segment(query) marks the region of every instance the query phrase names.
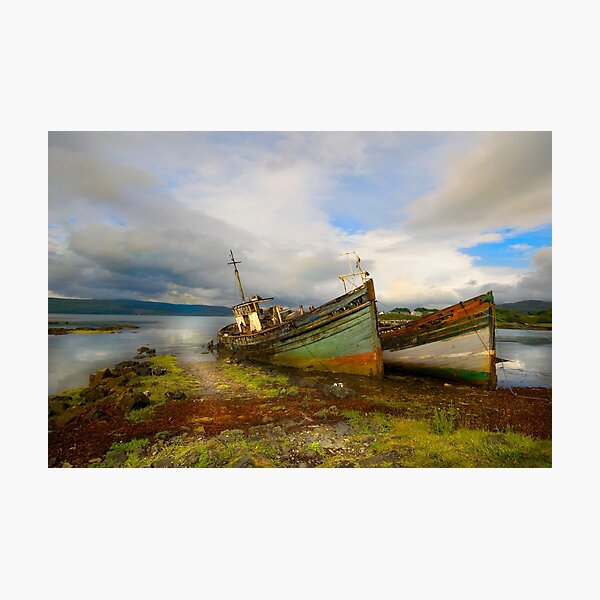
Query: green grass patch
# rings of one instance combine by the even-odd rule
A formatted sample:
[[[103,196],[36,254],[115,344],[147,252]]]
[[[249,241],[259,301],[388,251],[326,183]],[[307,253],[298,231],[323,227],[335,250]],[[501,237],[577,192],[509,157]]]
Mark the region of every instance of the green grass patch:
[[[255,367],[230,364],[222,364],[221,367],[223,373],[232,380],[243,385],[249,390],[261,397],[270,398],[287,395],[294,395],[298,393],[298,387],[290,385],[287,377],[283,374],[267,373],[259,367]]]
[[[391,417],[388,423],[390,428],[375,435],[376,439],[368,448],[365,458],[382,456],[381,466],[424,468],[513,468],[536,467],[548,468],[552,466],[552,440],[536,440],[518,433],[494,433],[482,430],[464,429],[459,428],[445,434],[434,433],[429,422]],[[322,466],[334,466],[335,460],[327,459]],[[387,457],[393,456],[397,458],[386,463]]]
[[[451,433],[456,429],[457,412],[451,403],[448,409],[442,408],[434,408],[433,417],[430,424],[432,433],[440,435]]]
[[[146,446],[150,443],[148,439],[144,438],[138,439],[135,438],[127,442],[114,442],[108,452],[115,452],[119,451],[130,452],[138,448],[141,448]]]
[[[177,363],[177,357],[169,355],[153,357],[149,361],[153,367],[162,367],[166,369],[165,375],[155,376],[150,375],[134,377],[129,383],[130,387],[141,391],[150,390],[150,399],[153,405],[162,404],[168,399],[165,397],[166,392],[180,390],[186,393],[188,397],[193,396],[200,386],[200,382],[193,376],[182,369]],[[141,412],[139,415],[132,417],[135,419],[139,417],[142,421],[147,415]]]

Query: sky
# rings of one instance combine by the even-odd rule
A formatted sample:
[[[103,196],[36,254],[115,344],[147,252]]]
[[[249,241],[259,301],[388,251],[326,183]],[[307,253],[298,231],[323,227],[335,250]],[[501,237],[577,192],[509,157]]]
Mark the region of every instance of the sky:
[[[229,257],[230,248],[235,253],[246,293],[271,297],[288,306],[319,304],[344,292],[338,276],[347,272],[346,252],[355,252],[374,280],[380,309],[424,306],[438,309],[492,289],[498,303],[532,299],[552,300],[552,263],[551,192],[552,138],[548,132],[50,132],[48,152],[49,182],[49,296],[72,298],[128,298],[190,304],[231,305],[240,301]]]

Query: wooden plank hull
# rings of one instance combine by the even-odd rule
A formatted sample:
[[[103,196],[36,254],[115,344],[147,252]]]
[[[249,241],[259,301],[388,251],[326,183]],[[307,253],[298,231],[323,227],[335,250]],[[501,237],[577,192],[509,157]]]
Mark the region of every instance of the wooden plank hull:
[[[384,366],[401,369],[415,373],[464,382],[492,389],[496,388],[495,306],[491,292],[449,307],[406,324],[387,327],[383,324],[380,329]]]
[[[251,334],[234,334],[231,325],[219,331],[219,342],[221,346],[237,355],[254,361],[295,368],[380,377],[383,373],[383,360],[377,326],[377,315],[373,283],[370,279],[362,286],[316,309],[280,326]]]

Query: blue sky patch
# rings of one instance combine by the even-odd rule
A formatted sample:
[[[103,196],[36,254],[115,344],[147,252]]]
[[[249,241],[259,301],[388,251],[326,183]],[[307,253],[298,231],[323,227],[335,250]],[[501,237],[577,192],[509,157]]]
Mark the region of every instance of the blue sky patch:
[[[542,247],[548,247],[552,245],[552,237],[551,224],[543,227],[523,232],[513,233],[509,230],[500,231],[505,237],[499,242],[484,243],[468,248],[462,248],[461,251],[470,256],[477,257],[477,266],[506,266],[518,268],[526,267],[529,263],[532,255]]]

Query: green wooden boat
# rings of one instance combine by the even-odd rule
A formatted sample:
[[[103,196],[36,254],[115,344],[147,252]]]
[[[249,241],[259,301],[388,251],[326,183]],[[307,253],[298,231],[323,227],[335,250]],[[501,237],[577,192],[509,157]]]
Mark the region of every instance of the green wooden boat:
[[[406,323],[380,322],[379,327],[385,368],[403,370],[417,374],[463,382],[492,389],[496,387],[495,302],[491,291]]]
[[[237,264],[231,251],[231,258],[242,301],[231,308],[236,321],[218,331],[218,348],[232,353],[236,356],[263,363],[311,370],[372,376],[383,376],[383,365],[381,347],[377,326],[377,313],[373,280],[366,277],[367,273],[362,272],[363,282],[344,294],[318,307],[311,307],[306,310],[301,306],[295,311],[276,305],[263,308],[263,304],[274,299],[254,295],[246,299],[237,268]],[[347,276],[341,276],[345,286]]]

